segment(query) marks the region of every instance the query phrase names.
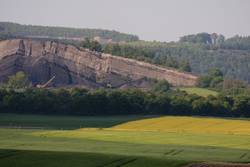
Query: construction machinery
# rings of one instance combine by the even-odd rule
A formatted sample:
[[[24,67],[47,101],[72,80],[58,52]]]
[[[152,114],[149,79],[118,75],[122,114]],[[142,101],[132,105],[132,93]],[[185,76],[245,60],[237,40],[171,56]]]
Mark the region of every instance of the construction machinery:
[[[48,87],[48,86],[55,78],[55,76],[54,76],[44,84],[37,84],[36,87],[39,88],[44,88]]]

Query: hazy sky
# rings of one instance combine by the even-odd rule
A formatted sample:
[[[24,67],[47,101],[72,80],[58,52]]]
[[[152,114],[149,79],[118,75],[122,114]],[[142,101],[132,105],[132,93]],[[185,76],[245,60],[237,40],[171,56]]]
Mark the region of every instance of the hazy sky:
[[[215,32],[223,34],[228,38],[236,34],[243,35],[250,35],[250,0],[0,0],[0,21],[7,21],[16,22],[24,24],[59,26],[90,28],[98,28],[114,30],[138,35],[141,39],[148,40],[154,40],[165,41],[178,40],[179,37],[188,34],[202,32]]]

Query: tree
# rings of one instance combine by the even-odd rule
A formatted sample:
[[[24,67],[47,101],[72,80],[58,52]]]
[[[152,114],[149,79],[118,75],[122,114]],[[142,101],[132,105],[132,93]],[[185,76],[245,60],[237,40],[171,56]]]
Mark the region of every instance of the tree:
[[[189,62],[188,61],[184,61],[180,63],[180,67],[178,68],[182,71],[189,72],[191,72],[191,67]]]
[[[208,75],[212,77],[223,77],[223,74],[221,70],[217,68],[213,68],[209,70]]]
[[[245,117],[243,116],[248,117],[250,116],[250,97],[248,96],[239,96],[235,97],[233,108],[234,115],[236,116]]]
[[[207,75],[199,77],[198,82],[198,86],[202,88],[206,88],[210,86],[211,81],[211,77]]]
[[[225,79],[223,82],[223,93],[227,95],[231,95],[233,96],[241,94],[246,94],[244,95],[250,94],[250,86],[247,82],[235,79]]]
[[[20,71],[16,73],[16,74],[9,77],[7,83],[5,85],[6,88],[13,89],[20,89],[29,87],[30,83],[28,79],[28,77],[24,72]]]
[[[170,90],[170,84],[165,80],[159,80],[161,81],[157,81],[155,85],[153,86],[153,90],[157,92],[166,92]]]
[[[208,100],[204,98],[200,98],[195,100],[192,102],[192,107],[193,115],[203,115],[203,116],[211,114],[209,112],[211,109],[211,105],[208,101]]]
[[[223,80],[223,74],[220,69],[216,68],[212,68],[214,69],[210,69],[207,75],[201,76],[198,81],[198,86],[205,88],[209,88],[207,87],[214,88],[222,88],[224,78]]]
[[[82,43],[82,47],[87,48],[93,51],[102,52],[102,45],[98,42],[94,40],[90,40],[89,38],[85,38],[85,39]]]
[[[215,77],[211,80],[210,87],[213,88],[222,88],[223,82],[223,77]]]
[[[188,42],[193,43],[208,44],[212,44],[212,35],[207,33],[197,33],[199,34],[192,35],[188,35],[180,38],[180,42]]]

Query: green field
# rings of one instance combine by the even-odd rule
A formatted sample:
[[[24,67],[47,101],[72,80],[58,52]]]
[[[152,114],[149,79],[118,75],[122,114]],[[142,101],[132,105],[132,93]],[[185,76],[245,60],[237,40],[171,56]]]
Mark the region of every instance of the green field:
[[[183,161],[173,160],[154,158],[135,156],[114,155],[110,154],[85,153],[73,152],[67,152],[45,151],[40,151],[18,150],[0,150],[0,166],[5,167],[35,167],[79,167],[120,167],[118,166],[134,167],[145,166],[143,167],[162,166],[166,166],[167,163],[169,167],[176,167],[185,165],[187,162]]]
[[[52,116],[46,115],[48,116],[40,115],[29,115],[7,114],[0,114],[0,126],[11,127],[23,128],[52,129],[75,129],[92,127],[101,128],[105,128],[117,125],[125,122],[142,119],[149,117],[150,116],[126,116],[98,117],[99,116],[91,117],[86,117],[78,116],[80,117],[72,116]]]
[[[44,123],[50,122],[63,119],[60,117],[53,117],[48,118],[43,116],[26,116],[27,120],[23,115],[18,122],[18,115],[13,115],[16,122],[23,125],[29,125],[29,129],[5,128],[0,128],[0,166],[18,166],[22,167],[31,166],[45,167],[64,166],[72,166],[76,167],[81,166],[98,166],[102,167],[121,166],[126,166],[130,167],[135,166],[160,166],[178,167],[188,163],[204,161],[227,162],[250,162],[250,136],[248,133],[250,122],[248,121],[205,118],[179,117],[167,117],[148,119],[143,119],[135,116],[127,117],[97,117],[96,122],[99,122],[98,126],[93,125],[92,127],[70,130],[59,130],[58,125],[51,124],[53,129],[31,129],[32,124],[28,118],[34,118]],[[188,121],[193,125],[188,128],[196,127],[195,124],[203,126],[201,119],[206,123],[221,120],[222,124],[217,124],[219,130],[221,125],[225,132],[233,126],[240,124],[239,128],[246,127],[245,131],[240,131],[240,133],[218,133],[218,131],[207,133],[195,131],[178,131],[185,129],[184,123]],[[162,129],[154,130],[148,130],[147,127],[139,129],[132,129],[135,127],[141,127],[149,122],[153,125],[152,121],[160,122],[158,127]],[[93,123],[96,117],[80,117],[87,125],[89,120]],[[1,122],[1,126],[6,126],[7,118],[13,116],[11,115],[0,115],[4,117],[5,123]],[[176,125],[173,120],[177,121],[180,126],[174,130],[173,129]],[[109,120],[116,120],[116,118],[120,118],[119,122],[112,121],[112,125]],[[67,128],[67,121],[63,125]],[[171,125],[171,128],[163,128]],[[69,129],[73,128],[71,123]],[[79,127],[76,122],[75,127]],[[38,126],[35,122],[33,126]],[[216,129],[213,125],[212,129]],[[100,126],[102,122],[103,126]],[[67,117],[62,118],[67,119]]]
[[[217,96],[218,94],[218,92],[210,90],[204,88],[200,88],[194,87],[192,88],[180,88],[180,90],[187,92],[189,94],[194,94],[205,97],[210,96],[208,95]]]

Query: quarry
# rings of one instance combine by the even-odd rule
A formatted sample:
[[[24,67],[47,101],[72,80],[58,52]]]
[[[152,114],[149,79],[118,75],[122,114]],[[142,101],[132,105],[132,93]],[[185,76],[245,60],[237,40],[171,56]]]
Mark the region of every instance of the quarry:
[[[46,41],[31,39],[12,39],[8,40],[0,41],[0,81],[4,81],[9,76],[14,74],[19,71],[23,71],[28,74],[30,80],[35,84],[45,83],[53,77],[55,76],[55,79],[53,83],[54,86],[79,85],[83,85],[87,87],[97,88],[98,87],[114,87],[114,88],[135,86],[139,87],[147,85],[145,83],[148,77],[149,79],[167,80],[172,86],[187,86],[187,87],[196,85],[198,77],[190,73],[181,72],[171,68],[167,68],[135,60],[92,51],[86,49],[51,41]]]

